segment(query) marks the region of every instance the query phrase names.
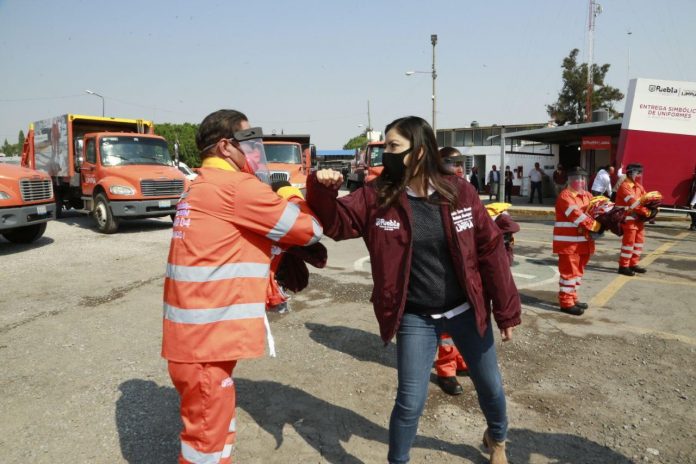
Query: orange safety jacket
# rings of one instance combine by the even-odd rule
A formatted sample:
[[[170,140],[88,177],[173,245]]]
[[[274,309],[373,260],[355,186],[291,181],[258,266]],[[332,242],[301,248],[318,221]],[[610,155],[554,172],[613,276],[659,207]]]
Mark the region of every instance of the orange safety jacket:
[[[265,312],[270,263],[273,244],[306,245],[315,243],[322,237],[322,227],[303,201],[299,204],[281,198],[253,175],[234,171],[226,161],[218,158],[208,158],[177,206],[164,286],[164,310],[162,356],[170,361],[185,363],[218,362],[263,356],[267,321]]]
[[[646,193],[643,186],[626,177],[617,190],[616,199],[616,206],[623,206],[627,208],[629,214],[627,214],[625,218],[624,228],[639,229],[641,225],[640,221],[636,221],[635,215],[630,214],[633,210],[636,210],[642,208],[640,205],[640,198]]]
[[[553,232],[553,253],[560,254],[593,254],[595,249],[594,241],[588,238],[588,230],[598,230],[598,222],[583,212],[593,196],[588,192],[578,193],[566,187],[559,195],[555,207],[555,222]]]

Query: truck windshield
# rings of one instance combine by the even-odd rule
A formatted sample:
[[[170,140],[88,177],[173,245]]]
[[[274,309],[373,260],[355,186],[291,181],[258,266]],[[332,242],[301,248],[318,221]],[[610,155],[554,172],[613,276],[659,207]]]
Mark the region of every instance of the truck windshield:
[[[299,146],[294,144],[264,144],[264,148],[267,160],[270,163],[301,164],[301,155]]]
[[[165,140],[144,137],[132,136],[112,136],[100,138],[100,153],[102,165],[106,166],[129,165],[142,165],[146,164],[171,166],[172,162]]]
[[[372,146],[368,148],[370,162],[369,165],[373,167],[376,166],[382,166],[382,155],[384,151],[384,146]]]

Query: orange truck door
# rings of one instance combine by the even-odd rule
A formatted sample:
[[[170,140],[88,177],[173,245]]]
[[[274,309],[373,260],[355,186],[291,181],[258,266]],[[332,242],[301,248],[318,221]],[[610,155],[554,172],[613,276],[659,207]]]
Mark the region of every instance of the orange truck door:
[[[96,148],[96,138],[90,137],[85,140],[84,151],[84,159],[81,166],[80,173],[82,193],[84,195],[91,196],[97,181],[97,171]]]

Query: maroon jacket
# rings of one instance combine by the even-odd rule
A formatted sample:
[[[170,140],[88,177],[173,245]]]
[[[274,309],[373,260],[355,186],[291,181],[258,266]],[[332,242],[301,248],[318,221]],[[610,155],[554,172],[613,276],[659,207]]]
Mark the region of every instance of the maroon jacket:
[[[387,343],[396,333],[404,311],[411,265],[411,212],[405,191],[397,204],[384,208],[377,208],[377,194],[373,181],[343,198],[337,198],[338,190],[324,186],[316,180],[316,173],[312,173],[308,180],[307,203],[322,222],[325,234],[336,240],[362,237],[369,251],[374,285],[371,299],[380,327],[381,338]],[[446,203],[441,206],[444,229],[460,284],[466,289],[468,300],[475,312],[479,334],[483,337],[489,322],[491,299],[495,319],[500,330],[520,324],[521,303],[510,269],[500,230],[490,217],[470,183],[455,176],[449,176],[457,184],[459,195],[459,208],[452,212]]]

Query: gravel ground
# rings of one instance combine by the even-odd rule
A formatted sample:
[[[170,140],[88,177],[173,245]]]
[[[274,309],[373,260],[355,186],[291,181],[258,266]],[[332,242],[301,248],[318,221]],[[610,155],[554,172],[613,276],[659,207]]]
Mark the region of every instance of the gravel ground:
[[[170,231],[168,220],[140,221],[124,225],[122,233],[112,236],[97,235],[88,219],[76,214],[53,224],[37,245],[20,247],[0,241],[4,285],[0,289],[0,354],[4,368],[0,376],[0,463],[176,463],[179,427],[178,398],[160,356],[162,278]],[[668,337],[665,324],[681,325],[673,320],[674,300],[695,289],[682,284],[682,293],[666,291],[656,283],[642,304],[665,312],[641,332],[624,330],[622,306],[608,304],[591,317],[576,319],[545,308],[555,297],[554,285],[524,290],[524,321],[511,343],[497,343],[510,414],[509,453],[511,463],[696,463],[696,407],[696,343],[687,337]],[[270,317],[279,357],[242,362],[234,372],[238,393],[238,444],[235,463],[381,463],[386,459],[388,419],[395,394],[395,345],[383,347],[368,300],[371,288],[369,273],[353,270],[353,261],[365,254],[361,242],[337,243],[329,241],[330,267],[312,274],[310,287],[291,301],[292,312]],[[486,463],[480,440],[485,425],[469,380],[460,378],[466,393],[452,398],[439,391],[433,375],[428,400],[412,455],[412,463]],[[614,276],[592,273],[584,291],[592,297]],[[519,236],[527,254],[545,254],[533,248],[534,232]],[[694,307],[680,308],[683,327],[695,323]],[[671,231],[656,231],[649,252],[669,239]],[[671,254],[665,270],[678,274],[683,260]],[[694,255],[696,244],[690,240],[678,253]]]

